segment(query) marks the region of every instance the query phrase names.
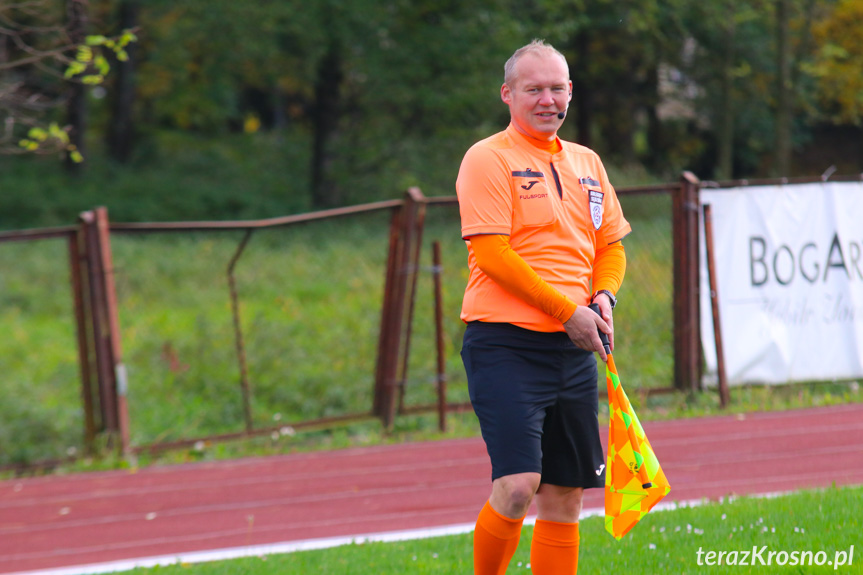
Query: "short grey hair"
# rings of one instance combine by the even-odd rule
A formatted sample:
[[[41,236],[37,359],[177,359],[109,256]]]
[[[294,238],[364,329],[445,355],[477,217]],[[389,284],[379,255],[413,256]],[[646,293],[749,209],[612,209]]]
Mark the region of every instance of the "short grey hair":
[[[515,51],[505,64],[504,69],[504,81],[511,89],[518,78],[515,70],[518,60],[524,55],[529,53],[539,55],[555,55],[561,58],[569,71],[565,56],[551,45],[547,43],[542,39],[535,39],[531,42]]]

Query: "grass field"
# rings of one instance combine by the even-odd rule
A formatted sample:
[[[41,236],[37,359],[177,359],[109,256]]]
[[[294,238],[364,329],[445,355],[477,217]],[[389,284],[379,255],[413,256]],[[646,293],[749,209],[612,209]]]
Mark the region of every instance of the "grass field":
[[[803,492],[771,498],[742,498],[727,502],[651,512],[621,541],[616,541],[605,531],[601,515],[581,520],[579,574],[624,573],[635,575],[715,573],[769,574],[863,573],[863,524],[859,512],[863,487],[847,487]],[[133,572],[196,575],[308,574],[313,573],[345,575],[462,574],[472,573],[472,533],[407,541],[356,543],[339,547],[279,555],[269,555],[219,562],[162,566]],[[507,573],[529,573],[531,527],[525,526],[519,547]],[[723,566],[717,563],[718,552],[723,552]],[[743,551],[749,552],[745,566]],[[753,548],[758,552],[755,558],[751,557]]]

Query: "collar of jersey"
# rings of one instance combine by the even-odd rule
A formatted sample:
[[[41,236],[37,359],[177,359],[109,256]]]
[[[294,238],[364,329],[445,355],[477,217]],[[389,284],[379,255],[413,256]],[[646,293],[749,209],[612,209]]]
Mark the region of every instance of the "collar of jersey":
[[[550,142],[544,142],[527,136],[523,134],[515,128],[514,124],[510,123],[506,130],[510,137],[520,141],[530,148],[546,153],[551,156],[555,156],[559,154],[563,151],[563,144],[559,137],[555,137],[555,140]]]

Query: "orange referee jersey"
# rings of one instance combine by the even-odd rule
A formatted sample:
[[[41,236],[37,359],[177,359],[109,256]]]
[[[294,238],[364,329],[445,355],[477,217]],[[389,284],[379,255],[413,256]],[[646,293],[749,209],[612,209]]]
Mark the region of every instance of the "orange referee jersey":
[[[461,317],[464,321],[506,322],[537,331],[564,331],[560,321],[506,291],[478,268],[469,238],[481,234],[508,234],[511,246],[539,276],[578,305],[589,304],[591,275],[597,249],[620,240],[632,230],[623,215],[617,197],[597,154],[584,146],[559,140],[561,151],[553,154],[538,147],[511,125],[506,130],[477,143],[468,150],[462,162],[456,184],[461,216],[462,236],[467,240],[470,274],[463,302]]]

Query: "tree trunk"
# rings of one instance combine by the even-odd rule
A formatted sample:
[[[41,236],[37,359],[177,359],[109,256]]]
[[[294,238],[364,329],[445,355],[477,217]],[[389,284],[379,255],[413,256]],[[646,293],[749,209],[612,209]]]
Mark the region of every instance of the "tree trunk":
[[[733,0],[728,3],[728,9],[726,13],[730,15],[725,21],[724,38],[725,51],[722,69],[721,86],[720,123],[718,127],[718,162],[716,178],[722,180],[733,178],[734,103],[733,92],[733,72],[735,52],[735,38],[736,34],[734,16],[736,9]]]
[[[134,79],[137,44],[133,42],[126,46],[126,51],[129,57],[126,61],[115,60],[116,74],[114,81],[114,93],[112,105],[112,118],[109,124],[106,138],[109,156],[118,162],[125,163],[130,159],[134,143],[133,107],[135,98],[135,88]],[[139,0],[122,0],[119,9],[119,23],[120,31],[136,28],[138,22]]]
[[[659,173],[666,169],[668,162],[668,156],[667,151],[670,147],[669,140],[671,136],[659,114],[659,109],[664,97],[660,95],[660,59],[652,63],[646,86],[646,91],[643,98],[647,120],[647,149],[643,155],[643,163],[652,171]]]
[[[574,94],[573,101],[576,111],[575,117],[578,143],[587,147],[592,147],[591,128],[591,119],[593,115],[593,90],[590,86],[587,63],[590,57],[589,49],[590,45],[590,38],[588,30],[584,30],[579,33],[576,42],[576,52],[578,56],[578,60],[581,64],[579,72],[575,74],[573,85]]]
[[[70,94],[67,104],[67,123],[70,128],[70,144],[74,146],[81,155],[85,157],[85,137],[87,108],[86,103],[86,86],[79,82],[71,82],[70,87]],[[86,33],[88,4],[87,0],[66,0],[67,24],[67,33],[71,43],[80,44],[85,43]],[[68,172],[73,173],[80,172],[81,164],[73,160],[71,154],[67,152],[65,160],[65,166]]]
[[[791,152],[792,97],[791,72],[791,48],[789,40],[789,0],[777,0],[776,4],[777,20],[777,102],[775,134],[775,159],[773,165],[773,176],[789,176]]]
[[[314,208],[327,208],[337,206],[340,202],[340,194],[331,173],[331,167],[334,159],[332,149],[338,125],[340,109],[340,90],[343,79],[343,66],[341,48],[337,40],[332,40],[328,50],[318,66],[315,88],[315,102],[313,114],[314,135],[311,173],[312,177],[312,203]]]
[[[603,148],[601,153],[607,155],[611,158],[626,165],[634,163],[636,158],[634,147],[634,137],[636,126],[636,86],[631,76],[619,78],[614,87],[606,85],[603,86],[605,90],[600,96],[602,101],[598,114],[605,119],[601,122],[603,136],[600,144]]]

